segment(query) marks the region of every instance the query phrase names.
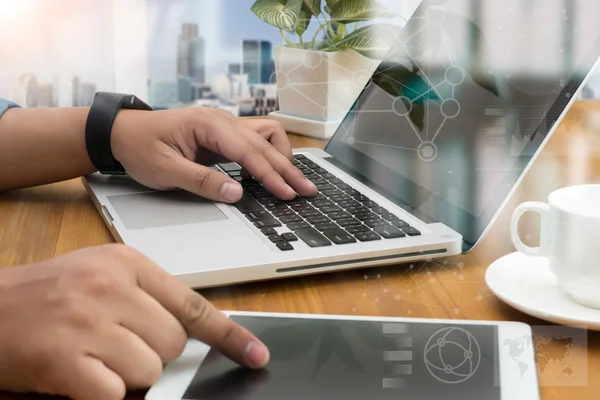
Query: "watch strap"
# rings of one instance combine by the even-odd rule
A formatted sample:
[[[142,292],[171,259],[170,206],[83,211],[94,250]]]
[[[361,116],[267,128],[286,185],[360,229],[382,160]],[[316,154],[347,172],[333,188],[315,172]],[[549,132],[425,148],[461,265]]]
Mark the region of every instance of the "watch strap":
[[[126,172],[122,165],[114,158],[111,148],[111,135],[114,122],[120,110],[125,109],[152,110],[152,108],[135,96],[131,95],[115,93],[97,92],[87,118],[85,135],[87,152],[91,162],[98,170],[101,174],[125,174]]]

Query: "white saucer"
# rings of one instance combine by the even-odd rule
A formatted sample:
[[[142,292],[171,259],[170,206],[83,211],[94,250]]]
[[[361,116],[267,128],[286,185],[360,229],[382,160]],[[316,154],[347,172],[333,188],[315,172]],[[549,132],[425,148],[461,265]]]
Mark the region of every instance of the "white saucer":
[[[509,305],[520,311],[537,318],[558,324],[595,330],[600,330],[600,310],[584,306],[576,302],[559,286],[556,278],[551,272],[546,258],[529,256],[516,252],[507,255],[493,262],[486,271],[485,278],[489,288],[496,296]]]

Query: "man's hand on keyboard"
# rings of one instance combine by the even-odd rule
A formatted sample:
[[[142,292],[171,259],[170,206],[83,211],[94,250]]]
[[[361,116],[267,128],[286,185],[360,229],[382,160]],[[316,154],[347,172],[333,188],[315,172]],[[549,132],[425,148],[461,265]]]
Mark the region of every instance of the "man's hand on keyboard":
[[[42,393],[65,396],[78,400],[121,400],[127,390],[150,387],[160,376],[164,365],[180,355],[189,336],[206,343],[238,363],[251,368],[262,368],[268,361],[269,351],[250,333],[219,312],[205,299],[136,251],[122,245],[108,245],[78,251],[42,262],[0,271],[0,314],[2,318],[0,336],[0,390]]]
[[[125,168],[131,177],[146,186],[156,189],[180,188],[212,200],[233,203],[239,201],[243,192],[239,183],[225,175],[208,167],[215,162],[215,155],[240,164],[244,169],[244,173],[257,179],[274,195],[285,200],[293,199],[297,193],[303,196],[311,196],[317,194],[317,189],[292,163],[292,150],[285,132],[277,122],[268,120],[242,120],[223,110],[202,107],[175,110],[147,112],[143,111],[123,110],[116,119],[111,138],[111,145],[114,156]]]

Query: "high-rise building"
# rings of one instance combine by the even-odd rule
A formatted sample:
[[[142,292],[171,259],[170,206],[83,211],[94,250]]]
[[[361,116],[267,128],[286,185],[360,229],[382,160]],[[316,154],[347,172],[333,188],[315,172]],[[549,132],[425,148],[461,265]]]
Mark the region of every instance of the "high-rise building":
[[[192,101],[194,96],[193,95],[193,88],[191,80],[189,77],[180,76],[177,81],[178,93],[178,98],[179,102],[184,103],[188,103]]]
[[[38,107],[54,107],[55,105],[53,93],[53,84],[40,84],[38,88]]]
[[[172,105],[179,101],[178,96],[178,82],[175,80],[171,81],[167,81],[151,82],[149,89],[149,97],[150,105],[156,108],[167,108]]]
[[[272,45],[269,41],[255,40],[244,40],[242,47],[242,57],[243,61],[242,63],[243,69],[242,73],[248,75],[248,84],[255,84],[270,83],[271,75],[273,71],[273,56]]]
[[[71,85],[72,93],[72,105],[73,107],[77,107],[82,106],[81,101],[81,81],[79,77],[73,77]]]
[[[10,99],[23,107],[31,108],[39,106],[39,86],[37,78],[31,74],[23,74],[16,78],[13,82],[11,89],[11,95]]]
[[[177,50],[177,73],[179,77],[184,77],[189,78],[192,83],[206,83],[205,39],[198,36],[198,25],[186,23],[182,25],[181,32],[178,37]]]
[[[53,81],[53,101],[55,106],[60,107],[72,107],[74,104],[73,81],[69,79],[64,79],[56,76]]]
[[[241,74],[241,64],[239,63],[232,63],[228,65],[228,74],[231,75],[237,75]]]
[[[84,83],[80,85],[80,106],[91,106],[94,100],[94,99],[96,92],[96,84]]]

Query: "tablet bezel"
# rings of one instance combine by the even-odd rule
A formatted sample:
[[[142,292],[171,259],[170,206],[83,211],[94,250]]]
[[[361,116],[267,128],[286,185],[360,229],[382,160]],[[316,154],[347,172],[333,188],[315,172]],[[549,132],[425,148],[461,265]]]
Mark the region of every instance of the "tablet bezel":
[[[227,316],[245,316],[277,318],[294,318],[372,321],[391,323],[419,323],[448,324],[453,326],[486,325],[492,325],[497,327],[497,343],[502,344],[506,339],[513,338],[532,337],[532,331],[529,325],[518,322],[439,319],[404,318],[400,317],[380,317],[345,315],[305,314],[258,312],[230,311],[223,311]],[[167,366],[158,380],[146,394],[145,400],[181,400],[197,371],[210,349],[207,345],[192,339],[189,339],[182,355]],[[514,361],[510,358],[507,347],[501,345],[496,348],[507,350],[499,352],[499,385],[501,389],[501,399],[506,400],[518,398],[525,400],[540,400],[537,372],[527,374],[522,378],[519,371],[514,365]],[[535,365],[535,355],[532,347],[526,347],[520,360],[530,365]]]

